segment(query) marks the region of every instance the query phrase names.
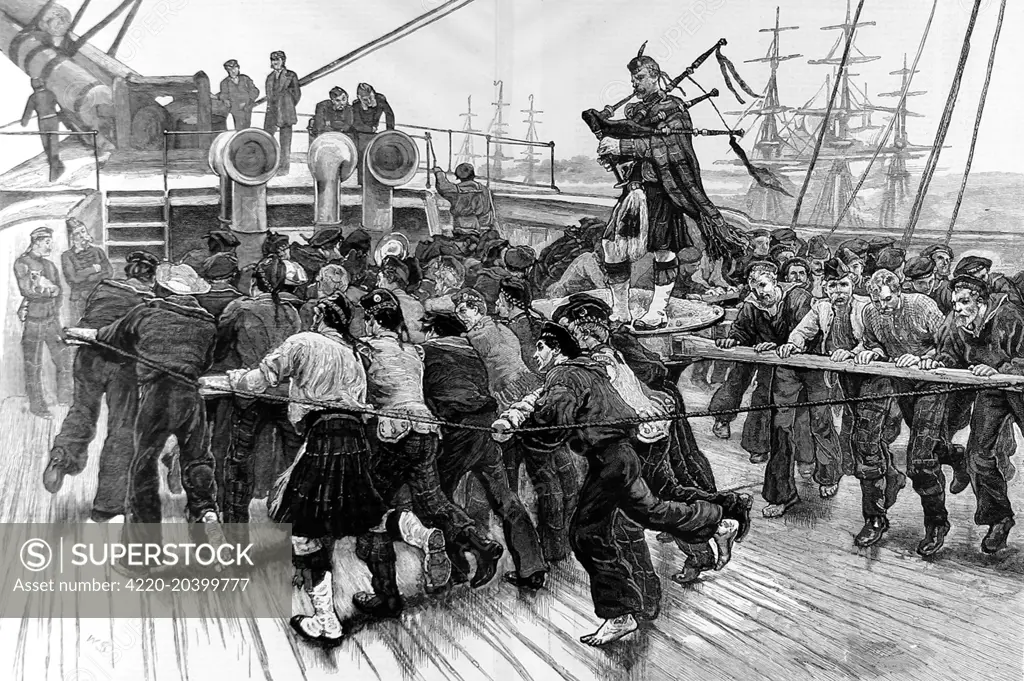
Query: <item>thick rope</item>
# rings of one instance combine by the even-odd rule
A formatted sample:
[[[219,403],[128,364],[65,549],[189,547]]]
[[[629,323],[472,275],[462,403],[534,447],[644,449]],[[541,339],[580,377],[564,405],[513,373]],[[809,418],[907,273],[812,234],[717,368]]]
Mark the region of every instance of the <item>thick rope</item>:
[[[894,127],[900,114],[895,113],[890,119],[885,132],[881,135],[879,143],[867,165],[863,171],[856,186],[853,190],[849,200],[843,208],[831,229],[828,236],[832,236],[838,229],[847,213],[853,205],[859,192],[865,183],[872,168]],[[894,108],[897,112],[905,105],[910,87],[929,34],[937,7],[938,0],[934,0],[933,5],[908,76],[907,81],[901,92],[899,101]]]
[[[859,0],[850,31],[849,37],[846,42],[830,97],[827,104],[819,135],[816,140],[812,154],[794,210],[791,227],[795,228],[798,224],[800,211],[825,137],[828,131],[829,123],[839,88],[843,79],[843,73],[847,68],[848,59],[852,48],[859,18],[866,0]]]
[[[1022,391],[1022,384],[998,382],[986,385],[949,385],[938,388],[780,404],[751,405],[736,408],[690,412],[673,412],[645,417],[640,416],[606,420],[543,426],[521,427],[503,431],[512,434],[562,431],[593,427],[625,427],[658,422],[700,418],[710,418],[783,408],[792,409],[843,405],[902,398],[993,390]],[[400,412],[374,409],[360,409],[344,403],[322,400],[302,399],[264,393],[258,393],[236,389],[224,390],[217,388],[217,393],[273,402],[287,403],[327,410],[401,420],[459,430],[494,433],[499,432],[489,426],[465,424]],[[163,367],[156,362],[102,341],[89,339],[81,341],[113,352],[159,371],[193,389],[202,388],[201,382]]]
[[[922,211],[924,202],[933,177],[937,169],[939,158],[948,130],[951,126],[952,118],[969,55],[971,46],[971,40],[981,6],[985,0],[974,0],[973,10],[965,34],[959,60],[944,110],[938,126],[932,150],[927,161],[913,206],[904,231],[901,244],[904,249],[909,245]]]
[[[992,75],[1007,2],[1002,0],[990,52],[985,79],[981,93],[976,115],[969,151],[965,166],[964,175],[952,213],[944,243],[949,246],[967,186],[972,165]]]

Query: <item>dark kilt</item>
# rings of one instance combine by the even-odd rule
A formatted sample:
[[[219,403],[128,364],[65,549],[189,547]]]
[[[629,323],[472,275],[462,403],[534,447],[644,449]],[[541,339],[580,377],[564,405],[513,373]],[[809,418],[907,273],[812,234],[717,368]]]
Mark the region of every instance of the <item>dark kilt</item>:
[[[676,252],[684,248],[692,246],[689,234],[684,210],[675,204],[660,184],[644,183],[643,188],[647,200],[649,223],[647,250],[653,252],[661,250]]]
[[[370,454],[363,422],[356,415],[310,414],[306,419],[306,448],[279,482],[282,488],[272,519],[282,523],[292,523],[292,536],[314,538],[360,536],[379,524],[388,509],[371,481]]]

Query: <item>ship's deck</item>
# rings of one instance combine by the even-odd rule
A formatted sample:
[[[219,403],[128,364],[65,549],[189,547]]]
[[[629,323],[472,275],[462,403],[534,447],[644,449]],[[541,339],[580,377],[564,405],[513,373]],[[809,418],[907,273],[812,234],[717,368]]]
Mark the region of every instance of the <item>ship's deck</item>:
[[[665,592],[661,617],[628,639],[601,651],[584,647],[577,639],[595,626],[586,574],[573,559],[554,570],[548,587],[535,595],[521,594],[497,582],[474,592],[462,586],[437,601],[419,601],[399,619],[368,624],[332,653],[296,644],[285,621],[205,619],[153,620],[82,620],[54,617],[0,620],[0,646],[9,678],[55,681],[69,680],[196,681],[251,678],[277,681],[328,679],[500,681],[515,679],[691,679],[695,680],[774,679],[779,681],[861,679],[1020,679],[1024,673],[1024,557],[1019,527],[1011,537],[1009,550],[987,557],[976,550],[984,531],[973,524],[974,499],[970,491],[948,500],[953,527],[944,550],[933,560],[922,560],[913,552],[921,532],[920,507],[909,487],[891,513],[893,528],[881,546],[857,551],[850,540],[860,525],[858,484],[846,477],[837,498],[822,502],[811,484],[800,482],[804,502],[782,520],[762,520],[758,497],[752,531],[724,572],[712,573],[691,589],[679,587],[667,579],[681,561],[676,548],[649,539]],[[9,398],[0,407],[0,490],[0,521],[81,522],[95,485],[95,457],[83,475],[68,480],[55,498],[42,491],[40,477],[56,426],[29,416],[22,398]],[[695,434],[713,464],[720,487],[744,486],[757,496],[764,467],[749,464],[738,443],[741,417],[729,442],[712,438],[709,420],[694,421]],[[341,543],[337,552],[338,609],[347,615],[351,591],[368,587],[368,571],[352,557],[350,543]],[[414,588],[413,555],[400,546],[400,580],[406,592]],[[693,410],[705,407],[710,394],[696,390],[684,379],[685,396]],[[172,522],[182,519],[183,498],[164,495],[164,511]],[[1010,484],[1011,499],[1019,508],[1024,502],[1024,483],[1019,475]]]

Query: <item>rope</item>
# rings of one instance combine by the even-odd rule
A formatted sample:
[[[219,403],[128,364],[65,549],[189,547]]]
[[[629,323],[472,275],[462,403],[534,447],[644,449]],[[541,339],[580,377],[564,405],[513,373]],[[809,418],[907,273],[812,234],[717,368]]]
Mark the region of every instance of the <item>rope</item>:
[[[892,116],[885,131],[880,138],[880,142],[871,158],[862,173],[856,186],[853,190],[849,200],[840,213],[828,236],[832,236],[836,232],[847,213],[854,203],[857,195],[865,183],[872,168],[895,125],[899,116],[898,112],[905,104],[911,84],[928,37],[939,0],[934,0],[933,6],[907,79],[895,108],[897,113]]]
[[[927,161],[902,239],[902,247],[906,248],[909,244],[921,214],[925,198],[932,179],[937,169],[939,159],[946,135],[951,124],[952,118],[970,51],[970,43],[983,0],[974,0],[973,10],[966,31],[958,64],[943,113],[936,134],[932,150]]]
[[[849,36],[846,42],[837,74],[825,112],[819,135],[816,140],[807,171],[799,194],[796,203],[792,220],[791,227],[795,228],[798,223],[800,211],[826,134],[837,94],[842,81],[842,74],[846,69],[849,56],[853,44],[858,22],[866,0],[860,0],[853,18]]]
[[[783,408],[796,409],[843,405],[902,398],[993,390],[1022,391],[1021,384],[1000,382],[984,385],[951,385],[925,390],[917,390],[781,404],[752,405],[727,409],[686,412],[675,411],[654,416],[614,419],[542,426],[518,427],[502,432],[513,434],[564,431],[592,427],[626,427],[648,423],[718,417]],[[354,408],[346,404],[332,401],[304,399],[233,389],[217,391],[240,397],[312,407],[318,409],[402,420],[458,430],[493,433],[497,432],[491,427],[447,421],[442,419],[386,410]],[[198,389],[203,386],[198,380],[166,368],[154,361],[97,339],[81,341],[113,352],[161,372],[193,389]]]
[[[952,213],[947,233],[944,242],[947,246],[950,242],[965,193],[972,165],[981,124],[993,71],[995,60],[1006,8],[1006,0],[1002,0],[992,43],[985,79],[981,93],[976,115],[972,137],[963,178]]]

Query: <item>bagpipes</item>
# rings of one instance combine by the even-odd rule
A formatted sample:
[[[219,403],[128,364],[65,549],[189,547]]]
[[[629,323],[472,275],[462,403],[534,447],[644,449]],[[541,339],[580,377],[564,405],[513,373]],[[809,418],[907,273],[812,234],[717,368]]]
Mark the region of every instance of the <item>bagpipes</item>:
[[[753,165],[737,142],[737,138],[745,134],[745,130],[729,128],[723,119],[727,129],[675,128],[654,129],[629,119],[612,119],[616,112],[633,98],[632,94],[600,110],[589,109],[581,113],[583,120],[599,140],[605,138],[652,137],[662,135],[685,134],[703,136],[729,136],[731,149],[737,156],[753,179],[762,187],[789,195],[778,178],[770,169]],[[664,92],[670,92],[680,86],[683,81],[688,79],[700,87],[692,77],[698,68],[714,54],[720,66],[725,84],[741,104],[745,103],[737,91],[736,85],[745,93],[755,98],[759,97],[740,76],[735,66],[720,50],[728,43],[723,37],[713,46],[703,53],[679,75],[669,80],[664,86]],[[718,96],[720,91],[713,89],[683,104],[688,109],[697,104]],[[602,159],[602,164],[615,174],[619,186],[623,185],[624,179],[620,168],[611,160]],[[638,61],[643,56],[646,41],[637,54]]]

